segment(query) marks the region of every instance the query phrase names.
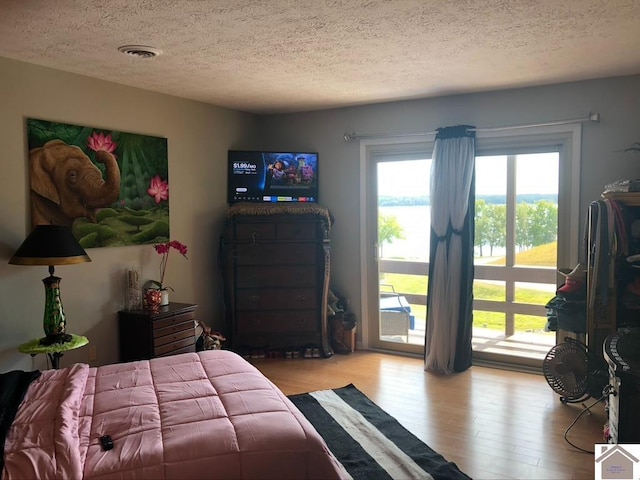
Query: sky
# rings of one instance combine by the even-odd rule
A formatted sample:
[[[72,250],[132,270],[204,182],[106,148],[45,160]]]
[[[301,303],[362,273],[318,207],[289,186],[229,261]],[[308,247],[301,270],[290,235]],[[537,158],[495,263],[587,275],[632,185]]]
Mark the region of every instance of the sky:
[[[413,161],[378,162],[378,196],[420,196],[429,194],[429,180],[431,164],[431,160],[417,160]],[[519,155],[517,165],[517,193],[522,194],[536,193],[541,194],[558,194],[558,153],[553,153]],[[506,156],[476,157],[476,195],[499,194],[506,194]]]

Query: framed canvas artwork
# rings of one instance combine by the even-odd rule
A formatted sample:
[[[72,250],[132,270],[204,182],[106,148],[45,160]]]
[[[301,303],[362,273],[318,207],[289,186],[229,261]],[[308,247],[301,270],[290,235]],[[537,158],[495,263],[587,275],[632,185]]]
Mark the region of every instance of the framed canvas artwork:
[[[31,216],[32,226],[43,224],[66,225],[71,227],[74,235],[84,248],[150,244],[168,241],[170,237],[169,224],[169,184],[167,142],[166,138],[54,122],[36,119],[27,119]]]

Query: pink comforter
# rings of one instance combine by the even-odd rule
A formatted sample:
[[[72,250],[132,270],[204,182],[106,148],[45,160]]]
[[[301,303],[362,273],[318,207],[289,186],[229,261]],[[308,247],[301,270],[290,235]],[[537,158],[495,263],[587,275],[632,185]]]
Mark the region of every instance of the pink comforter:
[[[321,437],[304,417],[275,386],[254,367],[233,352],[216,350],[93,368],[80,364],[60,370],[47,370],[31,385],[14,421],[6,441],[4,479],[40,478],[91,479],[112,478],[220,478],[243,479],[272,478],[346,478],[348,474],[327,448]],[[102,449],[99,438],[106,433],[112,437],[115,447],[107,452]]]

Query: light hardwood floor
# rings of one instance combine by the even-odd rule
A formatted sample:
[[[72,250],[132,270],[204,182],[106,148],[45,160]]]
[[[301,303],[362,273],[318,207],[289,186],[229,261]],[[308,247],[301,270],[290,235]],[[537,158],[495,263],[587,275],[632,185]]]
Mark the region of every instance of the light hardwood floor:
[[[575,450],[562,438],[566,429],[583,409],[581,404],[562,404],[543,376],[475,366],[460,374],[442,376],[424,372],[422,359],[372,352],[356,352],[350,355],[336,355],[328,359],[251,359],[252,363],[277,385],[286,395],[340,387],[352,383],[418,437],[474,479],[590,479],[594,477],[594,455]],[[603,403],[599,403],[572,428],[568,438],[575,444],[592,452],[595,443],[602,443],[602,429],[606,419]]]

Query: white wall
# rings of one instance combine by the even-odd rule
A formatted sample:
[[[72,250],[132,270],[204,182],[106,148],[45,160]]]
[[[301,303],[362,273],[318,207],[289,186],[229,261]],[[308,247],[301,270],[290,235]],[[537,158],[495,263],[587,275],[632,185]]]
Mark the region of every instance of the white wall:
[[[434,131],[438,127],[469,123],[478,127],[505,126],[582,117],[591,112],[601,113],[600,124],[584,124],[581,171],[581,226],[590,202],[599,198],[605,184],[623,178],[640,178],[640,155],[622,151],[635,142],[640,142],[640,75],[542,87],[398,102],[306,113],[271,116],[262,119],[261,131],[266,149],[292,148],[318,151],[320,162],[320,202],[329,208],[336,220],[332,233],[332,287],[347,296],[360,321],[360,305],[359,158],[359,142],[345,143],[342,138],[344,131],[362,133]]]
[[[168,139],[171,206],[170,219],[171,237],[184,243],[189,247],[189,260],[176,256],[169,260],[166,282],[177,290],[171,296],[172,301],[198,303],[198,318],[222,328],[222,316],[220,275],[216,263],[217,245],[226,206],[226,158],[228,148],[248,148],[256,117],[251,115],[18,62],[0,59],[0,188],[0,372],[16,369],[42,368],[43,357],[31,358],[18,352],[17,348],[21,343],[43,335],[44,290],[41,279],[47,276],[47,267],[31,267],[8,265],[8,261],[30,230],[26,134],[26,118],[35,118],[164,137]],[[61,289],[69,332],[88,336],[98,355],[97,362],[88,362],[88,347],[65,354],[61,362],[63,366],[73,362],[103,364],[118,361],[117,332],[117,311],[125,306],[124,271],[131,266],[140,269],[144,279],[158,278],[159,256],[148,246],[88,249],[91,263],[56,268],[56,274],[62,278]]]

